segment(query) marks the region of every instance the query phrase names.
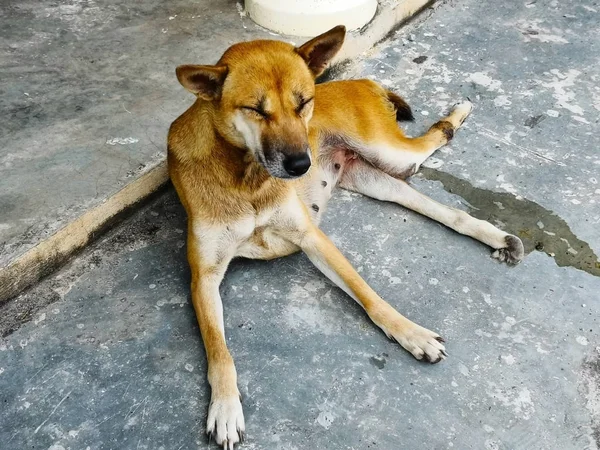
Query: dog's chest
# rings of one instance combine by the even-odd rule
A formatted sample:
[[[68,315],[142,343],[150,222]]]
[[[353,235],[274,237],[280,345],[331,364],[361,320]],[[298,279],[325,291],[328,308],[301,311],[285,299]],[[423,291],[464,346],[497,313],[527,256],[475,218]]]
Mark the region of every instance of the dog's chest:
[[[298,189],[298,194],[300,198],[306,206],[313,221],[318,224],[322,218],[335,186],[337,185],[338,177],[335,172],[326,167],[316,167],[311,170],[310,176],[305,179]]]

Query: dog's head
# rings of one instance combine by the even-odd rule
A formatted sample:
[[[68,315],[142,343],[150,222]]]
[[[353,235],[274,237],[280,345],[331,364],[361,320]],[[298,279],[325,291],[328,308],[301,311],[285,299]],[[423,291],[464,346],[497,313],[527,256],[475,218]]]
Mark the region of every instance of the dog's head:
[[[296,178],[306,173],[310,167],[311,161],[308,139],[308,124],[313,112],[315,87],[314,79],[321,74],[342,45],[345,37],[345,26],[338,26],[298,47],[279,41],[260,40],[235,44],[226,51],[215,66],[184,65],[177,68],[177,78],[183,86],[203,100],[212,103],[215,116],[214,121],[218,131],[227,141],[238,147],[247,148],[272,176],[283,178]]]

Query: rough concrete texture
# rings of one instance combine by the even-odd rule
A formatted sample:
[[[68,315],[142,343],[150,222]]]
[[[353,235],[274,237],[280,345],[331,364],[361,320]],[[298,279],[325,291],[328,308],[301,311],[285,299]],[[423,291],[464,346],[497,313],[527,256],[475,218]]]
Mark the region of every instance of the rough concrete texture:
[[[445,3],[426,19],[403,30],[355,67],[353,73],[374,77],[407,97],[419,120],[408,131],[420,133],[455,101],[468,96],[477,107],[451,144],[433,156],[423,174],[412,179],[415,187],[439,200],[493,221],[523,238],[530,255],[515,269],[494,262],[487,247],[406,210],[341,191],[334,197],[322,226],[376,290],[407,316],[445,336],[450,358],[435,366],[421,364],[379,332],[347,296],[328,283],[301,254],[270,262],[234,261],[222,286],[227,339],[237,367],[245,411],[249,449],[596,449],[600,447],[600,279],[597,273],[600,159],[594,139],[598,134],[598,10],[596,1],[510,2],[498,7],[490,0]],[[210,448],[203,435],[209,396],[202,346],[190,303],[184,241],[185,219],[171,191],[53,277],[0,310],[5,336],[0,344],[0,437],[3,449],[175,449]],[[27,323],[18,326],[15,312]]]

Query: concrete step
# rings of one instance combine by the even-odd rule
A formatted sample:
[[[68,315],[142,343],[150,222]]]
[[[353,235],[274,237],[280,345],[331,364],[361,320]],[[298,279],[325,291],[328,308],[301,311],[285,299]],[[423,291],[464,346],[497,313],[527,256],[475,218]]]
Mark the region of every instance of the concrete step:
[[[181,63],[214,63],[226,48],[237,41],[261,38],[282,39],[297,43],[306,39],[276,35],[258,27],[246,17],[240,4],[230,0],[161,1],[153,0],[133,5],[103,0],[88,3],[42,0],[37,2],[3,3],[0,18],[1,37],[7,43],[1,55],[0,79],[1,103],[4,115],[0,128],[0,304],[54,270],[118,220],[119,216],[166,184],[165,143],[168,126],[193,100],[176,82],[174,68]],[[365,52],[401,23],[431,2],[424,0],[381,1],[375,18],[364,29],[349,34],[347,42],[337,61],[342,62]]]

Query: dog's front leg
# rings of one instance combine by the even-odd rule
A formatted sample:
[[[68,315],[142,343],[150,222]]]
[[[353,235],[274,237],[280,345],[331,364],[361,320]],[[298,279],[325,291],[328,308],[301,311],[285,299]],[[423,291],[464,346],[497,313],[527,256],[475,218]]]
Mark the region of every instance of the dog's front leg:
[[[442,338],[437,334],[414,323],[399,313],[379,296],[361,277],[343,255],[325,234],[309,220],[308,213],[303,205],[298,204],[287,210],[302,211],[302,214],[295,213],[293,219],[288,219],[287,224],[294,223],[297,228],[281,230],[288,239],[300,247],[319,270],[361,305],[374,323],[390,338],[398,342],[417,359],[437,363],[447,356]]]
[[[190,223],[188,238],[188,259],[191,267],[192,281],[191,287],[193,303],[205,348],[208,365],[208,380],[211,387],[211,401],[209,407],[206,432],[210,437],[214,437],[217,443],[225,449],[233,449],[235,444],[242,440],[245,429],[244,418],[237,383],[237,376],[235,366],[226,344],[224,332],[223,308],[219,291],[219,287],[229,263],[233,256],[234,248],[231,231],[221,233],[218,229],[194,226]]]

